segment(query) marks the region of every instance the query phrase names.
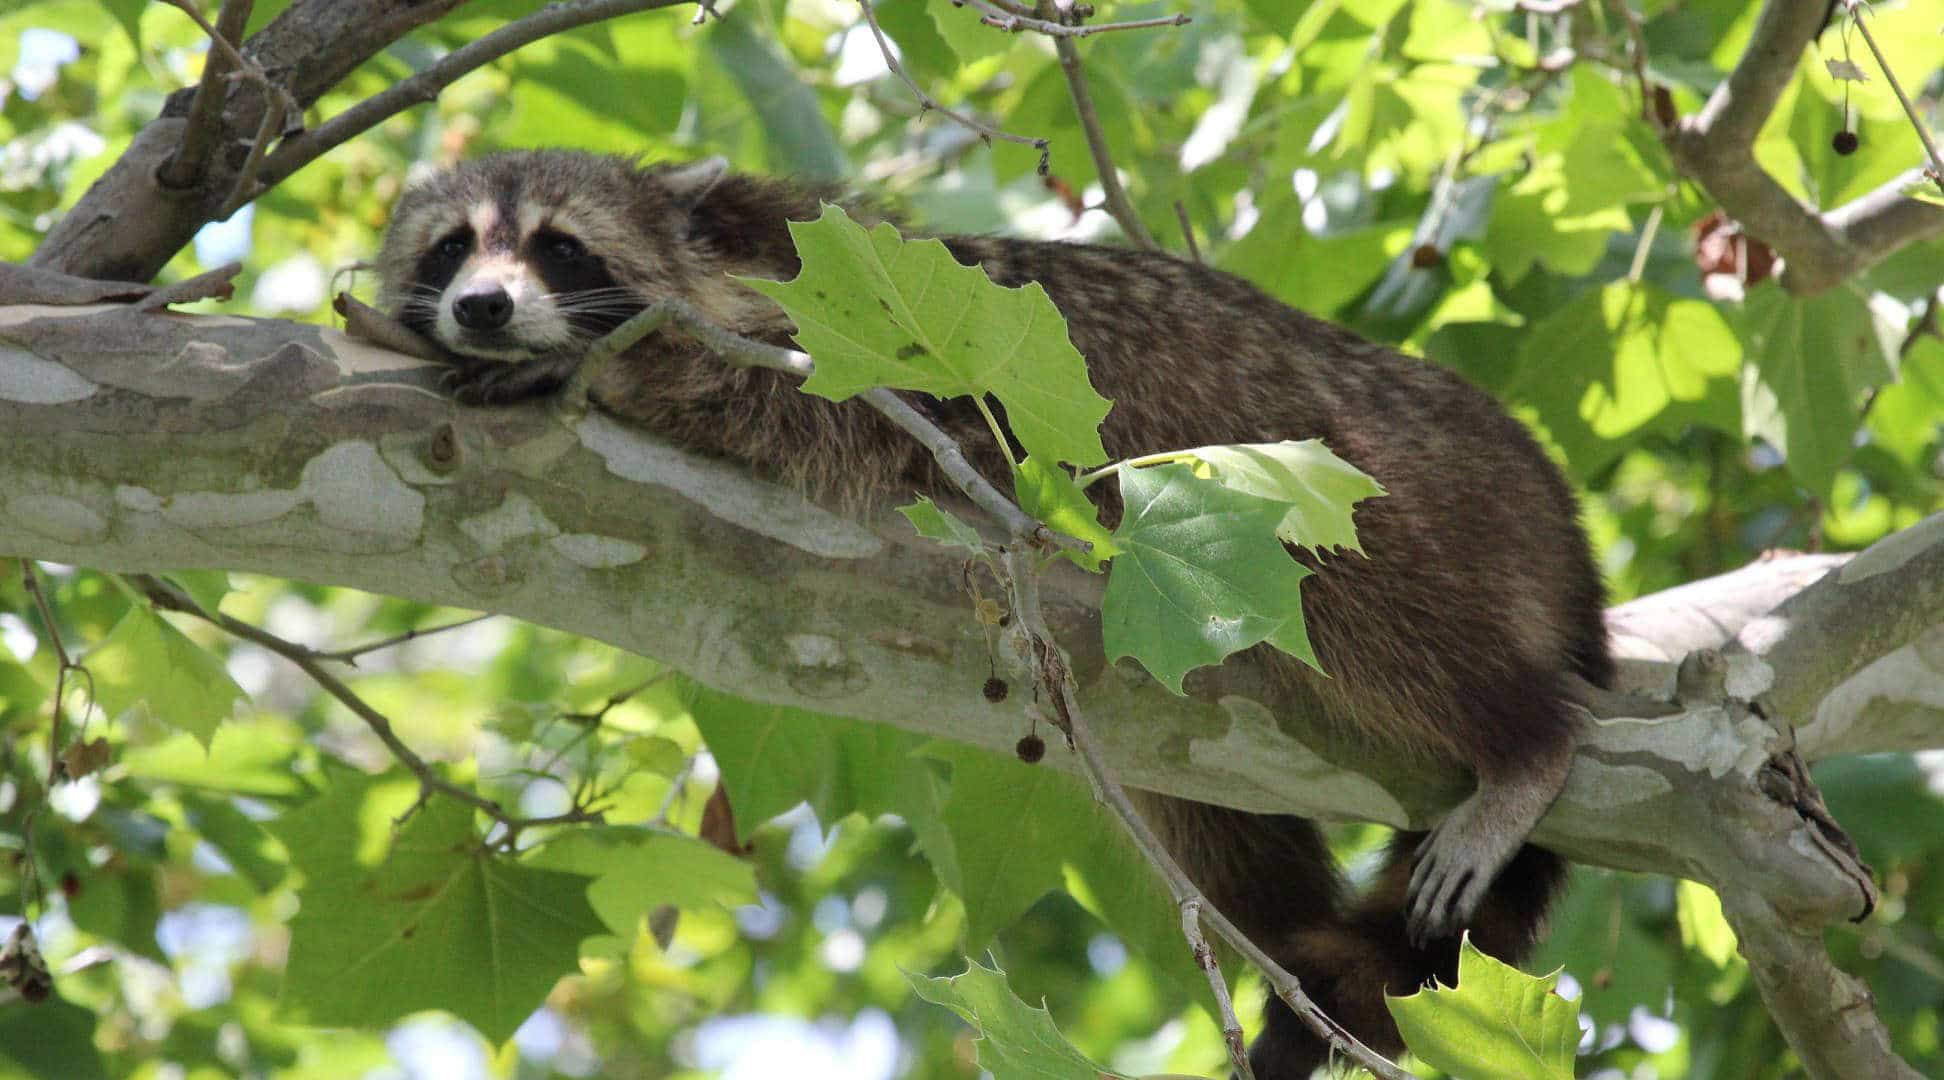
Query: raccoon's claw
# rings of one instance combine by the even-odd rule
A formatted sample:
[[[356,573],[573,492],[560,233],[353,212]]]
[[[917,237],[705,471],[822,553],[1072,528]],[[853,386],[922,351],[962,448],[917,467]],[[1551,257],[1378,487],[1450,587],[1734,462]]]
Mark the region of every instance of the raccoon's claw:
[[[1422,949],[1437,939],[1453,936],[1468,925],[1493,881],[1518,849],[1523,835],[1512,835],[1481,816],[1480,800],[1475,796],[1459,806],[1423,839],[1416,852],[1406,900],[1407,932],[1413,945]]]
[[[452,368],[441,376],[439,387],[461,403],[471,405],[491,405],[506,404],[543,396],[558,388],[564,382],[559,373],[549,366],[527,363],[483,363]]]

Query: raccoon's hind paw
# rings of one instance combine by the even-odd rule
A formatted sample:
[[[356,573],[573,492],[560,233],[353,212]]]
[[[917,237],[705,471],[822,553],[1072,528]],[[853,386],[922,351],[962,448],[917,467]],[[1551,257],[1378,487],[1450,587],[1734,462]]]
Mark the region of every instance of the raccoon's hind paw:
[[[461,403],[471,405],[493,405],[508,404],[544,396],[558,389],[565,380],[565,374],[555,365],[537,362],[517,363],[490,362],[453,367],[441,375],[440,388]]]
[[[1406,901],[1408,935],[1413,945],[1422,948],[1439,939],[1455,935],[1468,925],[1490,886],[1524,841],[1526,830],[1501,820],[1495,820],[1486,812],[1486,800],[1476,795],[1462,803],[1424,838],[1417,850]]]

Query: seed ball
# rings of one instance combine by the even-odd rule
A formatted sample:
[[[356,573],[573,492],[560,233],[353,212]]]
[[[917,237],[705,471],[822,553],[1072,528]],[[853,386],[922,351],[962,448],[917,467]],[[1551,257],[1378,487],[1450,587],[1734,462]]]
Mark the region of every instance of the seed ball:
[[[1036,764],[1044,757],[1045,749],[1045,741],[1036,734],[1029,734],[1018,741],[1015,748],[1016,755],[1020,761],[1029,764]]]
[[[996,676],[986,679],[982,690],[984,698],[991,703],[1000,703],[1007,699],[1009,688],[1007,682]]]
[[[1413,249],[1411,256],[1411,265],[1417,269],[1428,269],[1438,265],[1443,261],[1444,255],[1435,245],[1427,243],[1419,245]]]
[[[1832,148],[1838,155],[1847,156],[1856,152],[1860,143],[1859,137],[1854,131],[1842,130],[1834,134],[1831,141]]]

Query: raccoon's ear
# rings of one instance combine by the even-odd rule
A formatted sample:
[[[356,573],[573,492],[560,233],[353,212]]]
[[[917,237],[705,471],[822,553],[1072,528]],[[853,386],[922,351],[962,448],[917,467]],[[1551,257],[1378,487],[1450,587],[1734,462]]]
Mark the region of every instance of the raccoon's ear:
[[[729,166],[727,159],[721,156],[714,156],[695,162],[671,168],[660,173],[658,179],[674,201],[683,208],[691,208],[700,203],[726,174]]]

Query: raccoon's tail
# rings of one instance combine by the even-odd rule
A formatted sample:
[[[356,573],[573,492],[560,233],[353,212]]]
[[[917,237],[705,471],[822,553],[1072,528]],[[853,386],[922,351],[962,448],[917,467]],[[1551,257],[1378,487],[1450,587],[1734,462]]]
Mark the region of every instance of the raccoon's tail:
[[[1283,934],[1265,943],[1274,957],[1295,976],[1321,1010],[1378,1053],[1393,1057],[1404,1048],[1383,997],[1413,993],[1434,977],[1449,986],[1456,981],[1459,937],[1440,938],[1419,949],[1410,942],[1403,910],[1414,854],[1423,833],[1399,833],[1392,839],[1385,867],[1373,887],[1346,910],[1329,918],[1288,924]],[[1544,924],[1548,905],[1564,885],[1570,865],[1553,853],[1527,844],[1506,864],[1468,927],[1475,947],[1501,960],[1516,965],[1528,954]],[[1250,1061],[1257,1080],[1306,1080],[1329,1056],[1329,1047],[1276,998],[1266,1005],[1262,1030],[1250,1048]]]

